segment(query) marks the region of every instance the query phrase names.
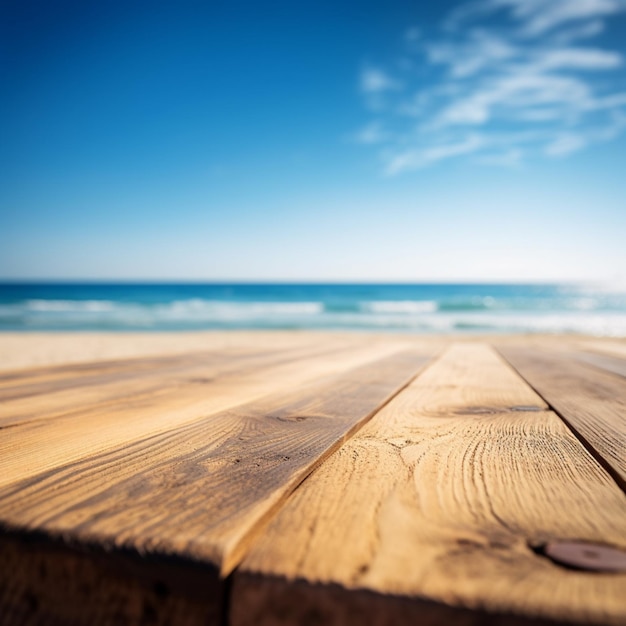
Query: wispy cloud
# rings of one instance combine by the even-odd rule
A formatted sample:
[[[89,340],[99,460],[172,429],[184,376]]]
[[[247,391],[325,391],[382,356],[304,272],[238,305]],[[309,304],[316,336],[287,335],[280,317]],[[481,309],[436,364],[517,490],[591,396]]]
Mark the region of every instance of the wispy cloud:
[[[400,88],[400,83],[392,78],[382,69],[373,67],[367,67],[362,70],[360,81],[360,85],[363,92],[367,94],[375,94],[391,90],[396,90]]]
[[[624,0],[480,0],[465,4],[451,13],[446,22],[446,26],[449,30],[453,30],[478,18],[501,11],[509,11],[519,25],[517,31],[522,36],[533,37],[544,34],[559,27],[583,20],[601,19],[624,10]]]
[[[390,136],[381,123],[377,121],[373,121],[356,133],[354,134],[353,138],[357,143],[366,144],[379,144],[384,143],[389,140]]]
[[[413,169],[421,167],[452,157],[466,154],[470,154],[484,147],[485,143],[485,138],[477,134],[467,136],[462,141],[444,143],[424,148],[408,149],[398,153],[389,159],[386,170],[390,174],[395,174],[408,169]]]
[[[377,120],[355,135],[360,143],[381,144],[385,173],[393,175],[455,157],[470,156],[480,162],[501,165],[518,165],[533,154],[553,158],[568,156],[592,144],[613,139],[626,128],[626,77],[623,54],[591,41],[604,31],[609,16],[626,10],[626,0],[481,0],[462,5],[445,18],[436,37],[428,37],[415,27],[406,31],[404,41],[411,63],[395,64],[393,72],[380,66],[365,68],[361,74],[361,89],[368,105],[377,97]]]

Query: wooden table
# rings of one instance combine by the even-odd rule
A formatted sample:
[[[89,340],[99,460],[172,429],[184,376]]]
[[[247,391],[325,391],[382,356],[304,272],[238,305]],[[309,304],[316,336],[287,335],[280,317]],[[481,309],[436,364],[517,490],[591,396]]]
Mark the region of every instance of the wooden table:
[[[79,624],[332,625],[626,623],[626,343],[587,339],[505,338],[474,340],[297,333],[228,335],[228,341],[199,341],[192,349],[0,371],[0,624]]]

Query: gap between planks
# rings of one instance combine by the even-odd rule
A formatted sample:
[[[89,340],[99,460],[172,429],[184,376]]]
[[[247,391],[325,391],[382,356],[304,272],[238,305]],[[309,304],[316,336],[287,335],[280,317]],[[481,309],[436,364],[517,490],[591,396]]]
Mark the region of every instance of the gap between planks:
[[[47,405],[45,396],[29,409],[28,400],[3,403],[0,422],[16,424],[11,428],[3,430],[0,440],[0,487],[71,462],[97,455],[148,437],[171,431],[182,425],[206,418],[210,415],[280,391],[286,387],[296,388],[322,377],[341,372],[391,354],[398,349],[393,346],[376,343],[372,345],[310,347],[300,350],[229,359],[223,364],[214,361],[179,372],[182,382],[170,381],[157,370],[143,383],[151,389],[159,389],[156,394],[146,394],[145,390],[133,391],[134,382],[128,387],[123,378],[111,386],[103,400],[99,388],[60,392],[61,397]],[[20,422],[15,413],[16,405],[37,418]],[[197,379],[208,381],[198,385]],[[119,392],[120,384],[125,391]]]
[[[606,371],[593,364],[576,361],[577,353],[557,352],[545,349],[530,350],[524,347],[499,346],[498,350],[508,362],[538,394],[543,397],[596,459],[612,477],[622,490],[626,491],[626,378],[613,372]]]
[[[256,526],[272,515],[315,466],[328,456],[392,397],[410,382],[429,358],[421,352],[400,352],[323,379],[296,390],[274,394],[149,437],[14,482],[0,490],[0,507],[4,526],[19,533],[34,532],[62,543],[64,537],[78,547],[100,546],[100,552],[130,552],[159,558],[170,555],[204,564],[214,575],[214,586],[238,564],[254,536]],[[37,558],[29,563],[36,570]]]
[[[625,575],[567,571],[530,549],[550,541],[585,540],[626,548],[626,499],[616,485],[542,399],[490,348],[484,345],[454,345],[308,478],[276,515],[234,574],[231,626],[270,626],[305,623],[347,626],[367,617],[371,624],[389,625],[423,619],[428,624],[448,624],[453,617],[464,623],[535,623],[535,619],[561,622],[621,624],[626,621]]]

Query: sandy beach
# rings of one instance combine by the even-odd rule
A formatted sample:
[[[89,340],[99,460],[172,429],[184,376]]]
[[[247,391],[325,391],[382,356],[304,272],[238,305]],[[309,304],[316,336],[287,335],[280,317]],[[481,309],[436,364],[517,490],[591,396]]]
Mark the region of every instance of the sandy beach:
[[[388,341],[396,345],[410,343],[410,338],[399,335],[297,331],[201,331],[197,332],[181,332],[127,333],[123,332],[95,333],[0,333],[0,370],[7,370],[75,363],[165,355],[173,355],[216,350],[235,351],[249,348],[278,350],[296,343],[303,346],[314,345],[321,340],[335,339],[342,343],[356,342],[360,337],[367,336],[376,341]],[[425,341],[434,341],[435,337],[429,337]]]
[[[278,350],[293,345],[294,341],[301,346],[314,345],[318,342],[335,341],[342,344],[358,343],[367,338],[374,342],[381,342],[400,347],[414,345],[417,339],[421,345],[454,341],[463,342],[496,340],[504,343],[530,342],[534,344],[557,345],[566,343],[574,345],[602,345],[604,349],[619,356],[626,356],[626,339],[597,337],[581,335],[433,335],[345,332],[301,331],[202,331],[198,332],[175,332],[127,333],[123,332],[73,333],[44,332],[40,333],[0,333],[0,370],[8,370],[66,364],[163,355],[172,355],[215,350],[235,351],[250,348]]]

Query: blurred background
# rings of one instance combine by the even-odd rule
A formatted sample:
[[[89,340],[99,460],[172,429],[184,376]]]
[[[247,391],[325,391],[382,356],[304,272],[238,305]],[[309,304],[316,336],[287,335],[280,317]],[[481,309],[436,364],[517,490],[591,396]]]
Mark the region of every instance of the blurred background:
[[[485,0],[421,2],[118,2],[3,0],[0,15],[0,330],[146,330],[223,328],[330,328],[433,332],[577,332],[626,337],[626,0]]]

